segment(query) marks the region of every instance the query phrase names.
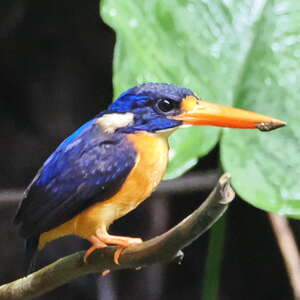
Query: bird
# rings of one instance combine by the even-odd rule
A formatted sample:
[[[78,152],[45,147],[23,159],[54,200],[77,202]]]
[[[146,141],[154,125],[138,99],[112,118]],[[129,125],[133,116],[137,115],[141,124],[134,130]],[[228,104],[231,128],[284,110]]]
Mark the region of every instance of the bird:
[[[211,103],[203,100],[189,89],[168,83],[151,83],[147,82],[131,88],[122,93],[106,110],[102,111],[83,125],[63,141],[44,163],[25,191],[24,196],[17,210],[14,221],[21,237],[25,239],[25,246],[27,270],[29,273],[33,268],[37,252],[53,241],[67,235],[75,235],[89,241],[91,245],[84,255],[84,262],[96,250],[112,245],[118,246],[114,256],[114,262],[119,265],[119,258],[123,250],[130,245],[141,243],[142,239],[135,237],[126,237],[109,234],[109,226],[115,221],[130,212],[151,195],[162,179],[168,163],[168,137],[177,129],[185,126],[213,126],[234,128],[257,129],[267,131],[284,126],[286,123],[277,119],[241,109]]]

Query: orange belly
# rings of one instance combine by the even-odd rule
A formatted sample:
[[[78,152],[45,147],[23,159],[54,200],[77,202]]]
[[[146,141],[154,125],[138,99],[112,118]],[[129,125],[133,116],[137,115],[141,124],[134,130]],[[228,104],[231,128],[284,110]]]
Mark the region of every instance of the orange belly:
[[[67,235],[77,235],[83,238],[88,239],[99,229],[106,231],[111,223],[115,220],[123,216],[135,208],[150,195],[160,182],[162,178],[166,168],[168,160],[168,147],[167,136],[163,136],[140,131],[138,134],[131,134],[127,137],[133,143],[138,154],[135,165],[129,174],[125,182],[117,193],[107,200],[95,204],[70,220],[63,224],[49,231],[42,234],[39,239],[39,249],[43,248],[45,244],[60,237]]]

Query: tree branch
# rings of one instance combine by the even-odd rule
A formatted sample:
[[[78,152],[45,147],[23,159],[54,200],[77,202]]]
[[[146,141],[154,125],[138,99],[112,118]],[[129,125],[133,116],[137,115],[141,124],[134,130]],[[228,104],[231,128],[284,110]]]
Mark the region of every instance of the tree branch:
[[[280,250],[285,264],[290,281],[290,284],[292,288],[295,300],[300,300],[300,259],[299,252],[295,238],[291,228],[288,221],[286,217],[282,216],[272,213],[268,213],[269,218]]]
[[[0,299],[11,300],[28,300],[43,294],[81,276],[91,273],[102,272],[106,270],[111,270],[111,271],[150,265],[155,263],[166,262],[183,257],[182,249],[190,244],[213,225],[225,211],[228,205],[234,199],[234,193],[229,184],[230,174],[224,174],[219,180],[217,185],[203,204],[190,215],[177,225],[165,233],[152,239],[137,245],[131,246],[125,249],[120,258],[120,265],[114,264],[113,257],[116,247],[108,247],[94,252],[90,257],[87,263],[83,263],[83,251],[74,254],[63,258],[25,277],[4,285],[0,286]]]

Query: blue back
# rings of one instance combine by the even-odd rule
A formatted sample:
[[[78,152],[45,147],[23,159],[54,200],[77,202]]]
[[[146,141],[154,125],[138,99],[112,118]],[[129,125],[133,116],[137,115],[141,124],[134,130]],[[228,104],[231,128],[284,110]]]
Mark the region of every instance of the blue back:
[[[23,201],[15,218],[15,222],[20,224],[20,232],[23,237],[36,236],[57,226],[67,221],[80,212],[97,202],[105,200],[118,191],[135,163],[136,153],[131,144],[129,144],[124,134],[105,134],[98,125],[93,122],[96,120],[91,120],[84,125],[59,145],[55,152],[48,158],[27,190]]]

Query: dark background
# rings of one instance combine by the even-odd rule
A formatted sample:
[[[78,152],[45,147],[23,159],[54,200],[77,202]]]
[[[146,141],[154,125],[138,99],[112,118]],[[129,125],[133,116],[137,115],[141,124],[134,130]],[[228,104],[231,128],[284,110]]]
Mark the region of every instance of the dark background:
[[[9,0],[1,0],[0,7],[0,234],[1,253],[0,258],[0,284],[13,280],[21,276],[23,267],[23,244],[11,222],[20,197],[20,193],[31,180],[40,166],[61,140],[86,121],[105,108],[112,98],[112,60],[115,35],[99,18],[98,0],[73,1]],[[291,294],[284,266],[265,213],[252,207],[237,199],[227,214],[227,225],[221,278],[220,299],[263,299],[291,299]],[[185,258],[182,265],[174,264],[152,266],[139,271],[131,270],[119,271],[102,278],[97,274],[77,280],[39,298],[42,299],[99,299],[103,300],[134,299],[200,299],[208,238],[207,233],[185,250]],[[207,196],[211,185],[199,191],[193,190],[178,194],[170,193],[157,193],[136,210],[120,220],[113,226],[112,232],[134,236],[140,236],[146,239],[165,231],[192,211]],[[89,247],[87,242],[74,238],[65,238],[49,245],[39,256],[39,266],[45,265],[59,257]],[[218,149],[215,149],[209,156],[199,162],[198,166],[191,171],[190,175],[209,171],[218,172]]]

